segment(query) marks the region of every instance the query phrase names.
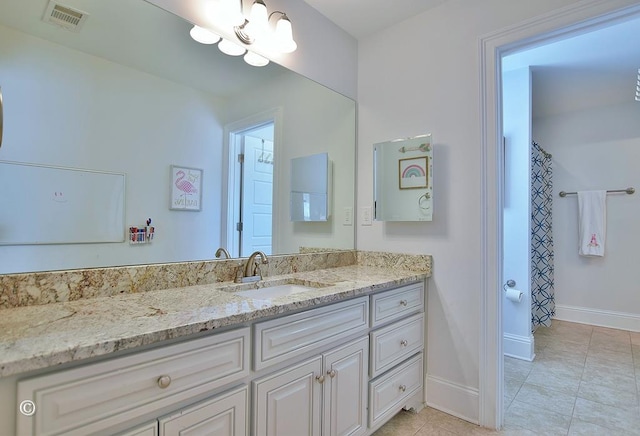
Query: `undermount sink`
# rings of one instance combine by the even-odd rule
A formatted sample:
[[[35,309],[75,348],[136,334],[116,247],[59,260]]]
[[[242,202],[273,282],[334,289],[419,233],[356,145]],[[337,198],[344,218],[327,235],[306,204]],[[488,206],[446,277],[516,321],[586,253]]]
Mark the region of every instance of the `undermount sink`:
[[[300,283],[296,281],[282,284],[263,284],[263,286],[257,289],[253,289],[235,292],[235,295],[243,297],[257,299],[265,299],[286,296],[310,291],[329,286],[321,283]]]

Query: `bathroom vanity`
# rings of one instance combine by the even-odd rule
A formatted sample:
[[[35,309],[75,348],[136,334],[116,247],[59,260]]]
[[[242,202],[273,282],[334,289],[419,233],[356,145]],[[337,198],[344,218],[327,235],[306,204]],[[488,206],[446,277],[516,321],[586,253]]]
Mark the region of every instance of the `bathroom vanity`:
[[[247,286],[222,283],[63,303],[3,310],[3,326],[10,322],[23,323],[50,323],[49,347],[45,350],[46,337],[30,337],[26,327],[22,338],[2,345],[3,355],[0,395],[11,409],[14,420],[0,424],[0,431],[22,435],[89,434],[166,435],[205,428],[217,435],[370,435],[402,408],[422,409],[424,403],[426,279],[430,272],[353,265],[265,278],[259,286],[286,283],[307,284],[307,291],[261,299],[259,289],[250,298],[238,293]]]

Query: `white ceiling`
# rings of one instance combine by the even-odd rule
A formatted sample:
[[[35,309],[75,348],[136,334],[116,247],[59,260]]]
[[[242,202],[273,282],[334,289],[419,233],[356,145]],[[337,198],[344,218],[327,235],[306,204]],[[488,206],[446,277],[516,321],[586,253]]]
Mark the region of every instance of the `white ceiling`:
[[[308,4],[342,28],[357,39],[365,37],[443,3],[448,0],[316,0],[303,0]]]

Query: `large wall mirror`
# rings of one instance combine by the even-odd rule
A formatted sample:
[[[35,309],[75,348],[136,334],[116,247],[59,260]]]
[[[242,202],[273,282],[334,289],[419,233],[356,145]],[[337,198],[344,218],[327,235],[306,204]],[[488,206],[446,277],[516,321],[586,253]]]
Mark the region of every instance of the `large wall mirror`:
[[[214,259],[217,248],[224,247],[235,257],[248,255],[250,250],[259,249],[275,254],[296,253],[303,247],[327,249],[354,249],[354,226],[343,224],[343,212],[354,206],[355,184],[355,102],[274,63],[259,68],[246,65],[242,59],[221,54],[216,46],[202,45],[189,38],[191,24],[142,0],[60,0],[60,4],[84,11],[89,16],[76,33],[43,21],[49,0],[3,0],[0,4],[0,83],[4,98],[4,135],[0,161],[125,174],[123,242],[67,244],[0,245],[0,274],[7,273]],[[289,205],[291,159],[326,152],[333,164],[332,216],[327,222],[291,222]],[[200,169],[201,209],[183,211],[169,205],[176,191],[172,168]],[[56,232],[45,213],[39,216],[36,207],[30,212],[4,204],[0,208],[0,238],[3,216],[24,212],[31,224]],[[152,244],[130,244],[126,235],[129,226],[142,226],[150,217],[156,230]],[[85,200],[65,212],[74,217],[95,216],[86,213],[96,205]],[[21,192],[21,183],[10,188]],[[44,190],[58,191],[41,183]]]

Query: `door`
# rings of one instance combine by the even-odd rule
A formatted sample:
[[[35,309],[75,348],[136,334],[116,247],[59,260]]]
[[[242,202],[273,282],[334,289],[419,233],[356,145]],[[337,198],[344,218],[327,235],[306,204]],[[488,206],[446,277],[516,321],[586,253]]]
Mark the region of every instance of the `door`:
[[[320,417],[322,404],[322,357],[318,356],[293,367],[286,368],[271,375],[253,382],[253,394],[254,402],[253,406],[254,422],[253,435],[258,436],[320,436]]]
[[[272,215],[273,183],[273,141],[247,134],[244,138],[244,155],[241,211],[242,221],[241,256],[247,256],[256,251],[262,251],[267,254],[272,254]]]
[[[324,355],[325,367],[323,432],[323,436],[331,436],[360,435],[365,433],[367,428],[366,423],[367,411],[366,404],[367,394],[369,346],[368,336],[342,347]]]
[[[275,152],[274,139],[275,121],[262,122],[246,126],[230,132],[229,190],[227,199],[228,209],[227,214],[228,224],[226,228],[227,248],[233,257],[245,257],[256,251],[262,251],[267,254],[272,254],[274,169]]]

